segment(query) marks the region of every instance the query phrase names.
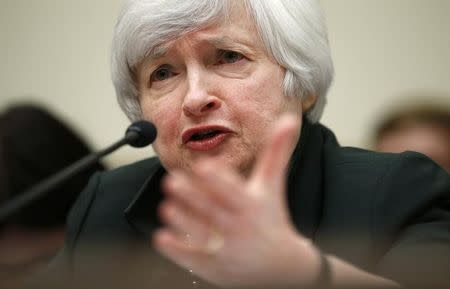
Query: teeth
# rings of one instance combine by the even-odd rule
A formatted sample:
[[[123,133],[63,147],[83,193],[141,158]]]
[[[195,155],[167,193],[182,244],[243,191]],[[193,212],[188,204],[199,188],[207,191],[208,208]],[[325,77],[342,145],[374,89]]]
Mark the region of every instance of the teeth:
[[[218,131],[214,130],[208,130],[210,131],[206,131],[194,134],[195,135],[192,135],[191,139],[195,141],[200,140],[207,138],[212,137],[218,133]]]

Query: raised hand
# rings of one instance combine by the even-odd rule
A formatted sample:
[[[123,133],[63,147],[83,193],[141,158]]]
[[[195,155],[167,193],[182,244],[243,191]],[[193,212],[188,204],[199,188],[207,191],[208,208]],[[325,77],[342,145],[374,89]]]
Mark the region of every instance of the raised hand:
[[[245,178],[235,171],[218,163],[207,161],[198,163],[190,174],[179,171],[172,172],[165,180],[164,187],[167,196],[166,201],[160,206],[160,214],[165,226],[154,234],[154,244],[158,250],[176,263],[204,279],[218,285],[226,287],[265,286],[303,285],[312,283],[318,275],[319,260],[317,252],[307,239],[298,234],[290,221],[285,198],[286,193],[286,169],[298,139],[301,123],[300,119],[289,114],[280,118],[271,131],[268,140],[249,177]]]

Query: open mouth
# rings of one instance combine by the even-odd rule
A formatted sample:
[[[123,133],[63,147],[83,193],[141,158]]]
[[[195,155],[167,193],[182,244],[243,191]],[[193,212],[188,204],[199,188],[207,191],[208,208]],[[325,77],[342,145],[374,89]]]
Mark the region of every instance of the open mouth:
[[[221,133],[221,131],[219,130],[206,130],[208,131],[198,132],[200,133],[195,133],[190,137],[189,141],[199,141],[207,139],[212,138]]]
[[[182,138],[183,143],[189,148],[194,150],[203,151],[209,150],[214,148],[218,146],[224,142],[227,137],[231,132],[230,130],[224,127],[218,126],[204,126],[190,129],[183,133]]]

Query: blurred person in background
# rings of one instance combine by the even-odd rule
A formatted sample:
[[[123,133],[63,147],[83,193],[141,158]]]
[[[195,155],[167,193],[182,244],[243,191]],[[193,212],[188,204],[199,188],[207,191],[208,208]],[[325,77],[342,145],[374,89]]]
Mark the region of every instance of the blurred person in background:
[[[89,148],[85,143],[72,129],[39,106],[24,104],[9,107],[0,114],[0,204],[7,202],[34,185],[91,152]],[[0,288],[21,288],[26,277],[45,265],[63,245],[65,232],[65,221],[70,208],[94,171],[103,170],[104,166],[98,163],[93,167],[86,170],[48,194],[24,208],[0,224]]]
[[[440,106],[436,105],[421,105],[419,104],[398,110],[388,115],[380,121],[375,131],[373,139],[374,147],[376,151],[397,153],[407,151],[414,151],[422,153],[428,156],[450,173],[450,98],[448,103]]]

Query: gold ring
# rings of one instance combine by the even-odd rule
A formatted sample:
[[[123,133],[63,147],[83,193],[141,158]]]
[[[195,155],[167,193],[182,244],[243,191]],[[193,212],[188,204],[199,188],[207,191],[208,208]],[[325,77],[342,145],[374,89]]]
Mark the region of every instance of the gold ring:
[[[216,229],[212,229],[210,234],[205,247],[205,251],[209,254],[215,254],[223,248],[224,244],[224,238],[222,234]]]

